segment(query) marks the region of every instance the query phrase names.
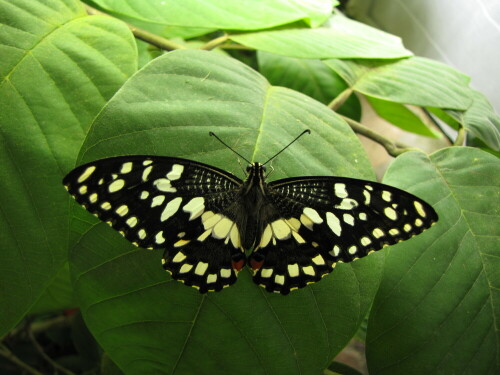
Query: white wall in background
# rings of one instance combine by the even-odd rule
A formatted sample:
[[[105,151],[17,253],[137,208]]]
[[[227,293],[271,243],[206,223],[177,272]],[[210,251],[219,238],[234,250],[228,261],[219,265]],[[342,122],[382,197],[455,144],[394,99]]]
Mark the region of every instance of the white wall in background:
[[[351,0],[348,9],[348,14],[362,21],[403,38],[405,46],[417,55],[432,58],[452,66],[472,77],[471,86],[480,91],[488,97],[496,112],[500,114],[500,0]]]

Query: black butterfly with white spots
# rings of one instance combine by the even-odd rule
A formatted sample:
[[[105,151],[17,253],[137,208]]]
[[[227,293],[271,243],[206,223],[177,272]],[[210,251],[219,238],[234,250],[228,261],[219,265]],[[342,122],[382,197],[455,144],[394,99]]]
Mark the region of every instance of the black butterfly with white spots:
[[[253,271],[253,280],[270,292],[285,294],[319,280],[334,269],[336,263],[356,260],[384,247],[405,240],[422,232],[438,220],[437,214],[431,206],[415,196],[397,188],[369,181],[340,177],[307,177],[289,178],[266,183],[265,178],[265,163],[249,163],[245,182],[221,169],[191,160],[172,157],[134,155],[102,159],[77,167],[64,178],[63,182],[70,194],[86,209],[111,226],[136,246],[148,249],[164,249],[163,265],[173,278],[198,289],[202,293],[218,291],[236,282],[238,273],[247,263]]]

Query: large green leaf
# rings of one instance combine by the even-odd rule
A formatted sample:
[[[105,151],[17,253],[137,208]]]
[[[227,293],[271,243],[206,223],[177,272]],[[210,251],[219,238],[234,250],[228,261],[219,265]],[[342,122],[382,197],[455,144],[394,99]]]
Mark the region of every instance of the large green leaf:
[[[304,59],[292,58],[261,51],[257,51],[259,70],[269,81],[273,85],[287,87],[303,93],[325,104],[329,104],[332,100],[345,90],[347,86],[343,79],[317,59]],[[361,117],[361,106],[359,101],[355,95],[352,95],[337,112],[351,118],[359,121]]]
[[[411,56],[413,54],[404,48],[400,38],[363,24],[349,19],[338,13],[332,16],[327,24],[323,27],[312,29],[289,29],[265,31],[234,35],[230,35],[231,39],[239,43],[252,48],[290,57],[315,59],[340,58],[385,59],[391,59]]]
[[[371,311],[367,335],[367,356],[370,374],[498,374],[499,330],[497,321],[500,314],[499,242],[500,230],[500,161],[486,152],[472,148],[454,147],[441,150],[428,157],[419,153],[408,153],[396,159],[387,172],[384,181],[414,192],[433,204],[439,215],[439,222],[422,237],[423,243],[420,249],[410,247],[410,243],[402,243],[390,251],[386,259],[383,280]]]
[[[444,64],[428,59],[420,57],[414,57],[393,62],[365,61],[326,60],[326,64],[343,77],[352,89],[362,94],[389,101],[406,104],[464,110],[468,108],[472,102],[468,85],[470,79],[458,71]]]
[[[500,150],[500,117],[494,111],[487,98],[481,93],[475,90],[470,90],[471,97],[473,98],[473,104],[464,112],[447,110],[447,112],[452,118],[461,123],[464,128],[474,136],[478,138],[493,150],[498,151]]]
[[[383,254],[374,255],[354,263],[339,265],[333,273],[318,283],[285,296],[270,294],[252,282],[249,270],[243,270],[236,284],[220,292],[204,295],[171,279],[160,265],[161,252],[149,252],[135,248],[105,224],[100,223],[84,234],[72,250],[71,271],[85,321],[100,344],[118,366],[130,374],[191,374],[195,373],[226,374],[318,374],[353,336],[366,313],[377,286]],[[159,57],[130,79],[96,119],[83,147],[80,162],[121,154],[150,154],[186,157],[217,166],[241,176],[242,172],[234,154],[207,134],[213,131],[251,160],[263,160],[274,154],[305,128],[312,128],[312,134],[305,136],[273,161],[273,179],[292,175],[333,174],[371,179],[373,175],[364,151],[347,124],[327,108],[310,98],[289,89],[271,86],[262,76],[238,61],[212,52],[180,50]],[[79,217],[73,221],[77,232],[81,221],[96,219],[79,208]]]
[[[319,26],[329,17],[336,2],[329,0],[317,0],[313,2],[302,0],[206,0],[202,1],[196,0],[169,1],[157,0],[143,0],[139,2],[134,0],[93,0],[105,9],[134,18],[149,22],[186,27],[243,30],[253,30],[273,27],[299,21],[303,21],[313,27]]]
[[[65,263],[46,288],[40,297],[28,312],[29,315],[36,314],[51,313],[55,311],[60,311],[65,309],[69,309],[77,307],[77,304],[73,296],[73,288],[70,277],[69,264]]]
[[[0,222],[1,257],[0,288],[0,336],[13,326],[38,298],[67,260],[68,196],[61,187],[63,172],[73,165],[84,136],[92,120],[104,104],[135,69],[136,61],[135,44],[129,31],[123,24],[107,17],[87,17],[79,2],[72,0],[49,0],[42,2],[22,0],[0,2],[0,122],[0,205],[1,209]]]
[[[441,135],[436,131],[434,131],[423,122],[421,118],[404,105],[402,104],[384,100],[369,96],[366,96],[367,100],[378,115],[385,120],[406,131],[429,137],[439,138]]]

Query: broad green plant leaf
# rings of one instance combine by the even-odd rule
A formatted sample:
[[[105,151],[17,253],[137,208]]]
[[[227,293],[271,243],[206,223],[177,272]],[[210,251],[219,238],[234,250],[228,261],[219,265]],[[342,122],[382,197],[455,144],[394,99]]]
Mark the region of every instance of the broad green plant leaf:
[[[439,215],[439,223],[421,236],[423,246],[417,249],[404,242],[391,249],[387,257],[382,281],[370,314],[367,336],[367,357],[370,374],[492,374],[498,374],[499,330],[496,321],[500,315],[499,241],[500,227],[500,160],[484,151],[465,147],[453,147],[438,151],[429,157],[420,153],[407,153],[397,158],[384,177],[384,182],[420,193],[433,205]]]
[[[339,265],[334,272],[320,282],[286,296],[269,293],[252,282],[248,269],[242,271],[236,284],[218,293],[202,294],[171,279],[161,266],[162,252],[137,249],[104,223],[99,223],[82,235],[73,249],[70,264],[75,287],[85,321],[98,342],[120,368],[128,374],[185,374],[202,373],[225,374],[319,374],[355,333],[368,310],[380,276],[383,254],[378,253],[357,262]],[[274,160],[272,179],[303,175],[341,175],[370,179],[374,178],[366,156],[357,138],[344,121],[326,107],[306,96],[289,89],[271,86],[262,76],[241,62],[213,52],[180,49],[157,58],[128,81],[97,117],[82,149],[79,163],[115,155],[148,154],[184,157],[211,164],[243,176],[237,157],[207,133],[212,130],[249,160],[263,160],[273,155],[305,128],[311,128],[312,134],[304,137]],[[77,231],[81,221],[96,220],[79,207],[73,223]]]
[[[468,87],[469,77],[446,65],[432,60],[420,57],[414,57],[393,62],[381,61],[348,61],[335,59],[324,62],[342,77],[352,89],[362,94],[388,101],[414,105],[465,110],[471,105],[472,101]]]
[[[485,96],[481,93],[475,90],[470,90],[473,101],[472,105],[465,112],[453,111],[446,111],[450,116],[461,124],[468,132],[482,141],[493,150],[498,151],[500,150],[500,116],[498,116]]]
[[[241,34],[230,35],[230,39],[248,47],[290,57],[316,59],[349,58],[372,59],[391,59],[411,56],[413,54],[404,48],[400,38],[350,19],[336,12],[330,19],[327,25],[319,28],[309,29],[304,28],[275,30]]]
[[[370,96],[366,96],[367,100],[378,115],[387,121],[403,130],[428,137],[439,138],[441,133],[434,131],[425,124],[423,122],[419,117],[404,105],[399,103],[383,100]]]
[[[0,205],[1,209],[0,222],[1,257],[0,288],[0,336],[18,322],[40,296],[67,260],[68,208],[68,197],[61,185],[62,173],[74,164],[79,149],[92,120],[104,104],[135,70],[136,62],[135,44],[130,32],[122,23],[107,17],[88,17],[77,0],[49,0],[42,2],[22,0],[0,2],[0,127]]]
[[[69,309],[75,308],[77,304],[73,296],[73,288],[70,277],[69,266],[67,262],[60,269],[40,297],[32,307],[27,314],[42,314]]]
[[[94,0],[94,2],[103,8],[119,14],[149,22],[170,25],[195,28],[208,28],[232,30],[255,30],[274,27],[299,21],[304,22],[312,27],[317,27],[328,19],[336,2],[329,0],[317,0],[313,2],[302,0],[206,0],[202,1],[194,0],[171,1],[155,0],[143,0],[139,2],[132,0]]]
[[[257,52],[259,69],[260,73],[264,75],[272,85],[287,87],[303,93],[317,100],[326,105],[330,102],[347,88],[346,83],[334,72],[323,64],[320,60],[314,59],[300,59],[287,57],[261,51]],[[361,106],[359,101],[356,96],[352,95],[337,112],[356,120],[361,119]]]

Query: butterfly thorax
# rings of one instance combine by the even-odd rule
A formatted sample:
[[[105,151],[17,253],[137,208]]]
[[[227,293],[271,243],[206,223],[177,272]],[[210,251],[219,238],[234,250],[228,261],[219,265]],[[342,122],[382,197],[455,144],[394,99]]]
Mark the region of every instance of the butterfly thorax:
[[[247,167],[248,175],[240,190],[241,198],[241,209],[245,214],[238,217],[244,217],[246,221],[240,224],[239,228],[244,228],[246,229],[241,231],[243,248],[248,249],[252,247],[256,238],[256,234],[259,233],[262,218],[263,214],[262,210],[267,206],[267,201],[266,197],[268,188],[264,177],[265,168],[261,163],[255,162]]]

